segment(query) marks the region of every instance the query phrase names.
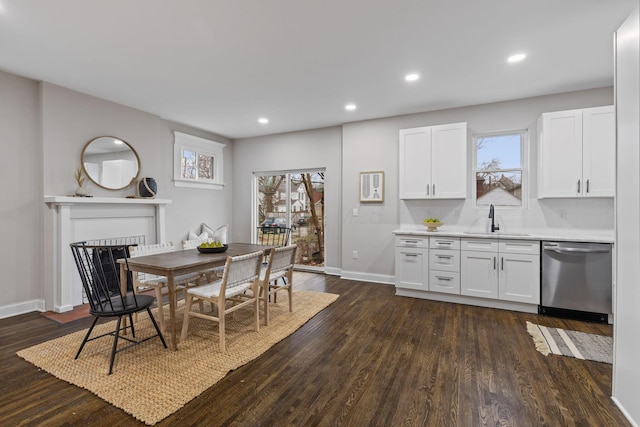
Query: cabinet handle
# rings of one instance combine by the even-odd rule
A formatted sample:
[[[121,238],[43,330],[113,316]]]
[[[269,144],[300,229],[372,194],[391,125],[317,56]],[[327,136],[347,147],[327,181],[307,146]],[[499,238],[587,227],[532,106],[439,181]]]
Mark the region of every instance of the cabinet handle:
[[[453,258],[453,255],[438,255],[437,253],[436,257],[440,259],[440,258],[449,259]]]
[[[426,187],[427,196],[431,195],[430,194],[430,186],[431,185],[427,184],[427,189]]]
[[[495,271],[496,269],[496,258],[494,255],[493,260],[493,267]]]
[[[436,244],[439,246],[450,246],[454,243],[453,242],[449,241],[442,241],[436,240]]]
[[[501,257],[501,270],[504,270],[504,259],[505,258]]]
[[[586,181],[586,192],[589,193],[590,191],[590,181],[588,178]]]
[[[406,243],[416,244],[420,242],[417,240],[404,240],[405,244]]]
[[[403,254],[407,257],[416,257],[419,255],[417,254]]]
[[[454,279],[450,277],[446,277],[438,276],[437,277],[438,280],[447,281],[451,281]]]
[[[580,194],[581,188],[581,182],[580,178],[577,182],[577,193]]]
[[[435,184],[432,184],[432,193],[434,197],[436,195]]]

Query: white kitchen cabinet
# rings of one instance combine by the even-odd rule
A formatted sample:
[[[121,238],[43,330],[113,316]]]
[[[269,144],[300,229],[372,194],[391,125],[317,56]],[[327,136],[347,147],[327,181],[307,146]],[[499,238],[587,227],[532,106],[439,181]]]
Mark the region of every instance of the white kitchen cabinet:
[[[401,199],[443,199],[466,198],[467,170],[467,128],[466,123],[449,124],[400,130],[399,143],[399,186]]]
[[[534,304],[540,304],[540,272],[539,241],[504,240],[492,239],[462,239],[461,246],[461,294],[471,296]]]
[[[615,192],[615,119],[613,106],[600,107],[545,113],[538,119],[539,181],[539,198],[613,197]]]
[[[428,258],[429,254],[429,237],[396,236],[395,261],[395,282],[396,287],[416,290],[428,291],[429,262]]]
[[[460,294],[460,238],[450,237],[431,237],[429,247],[429,280],[428,285],[429,291],[453,294]]]

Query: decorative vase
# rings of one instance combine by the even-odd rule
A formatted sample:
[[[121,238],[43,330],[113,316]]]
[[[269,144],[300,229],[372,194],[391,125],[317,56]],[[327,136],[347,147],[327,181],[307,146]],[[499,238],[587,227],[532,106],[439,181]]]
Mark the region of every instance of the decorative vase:
[[[78,186],[75,191],[75,195],[79,197],[86,197],[87,193],[86,189],[82,186]]]
[[[138,197],[147,198],[154,198],[157,193],[157,184],[154,178],[148,177],[144,177],[139,180],[138,186]]]

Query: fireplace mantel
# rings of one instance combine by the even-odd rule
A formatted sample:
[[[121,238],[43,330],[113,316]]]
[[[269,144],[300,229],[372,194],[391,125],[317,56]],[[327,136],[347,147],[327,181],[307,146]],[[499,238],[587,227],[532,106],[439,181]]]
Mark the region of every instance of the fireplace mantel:
[[[172,200],[158,199],[99,197],[45,196],[44,200],[53,213],[52,218],[53,238],[51,244],[51,269],[49,277],[53,277],[52,305],[54,311],[65,312],[82,303],[81,296],[81,286],[69,246],[71,242],[87,240],[122,237],[134,235],[144,235],[147,243],[165,243],[165,208]]]

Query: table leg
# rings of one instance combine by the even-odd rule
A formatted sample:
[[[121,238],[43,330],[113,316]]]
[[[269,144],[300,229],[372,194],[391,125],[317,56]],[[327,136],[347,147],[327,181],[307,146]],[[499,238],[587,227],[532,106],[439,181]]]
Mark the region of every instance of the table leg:
[[[176,302],[177,298],[176,293],[176,288],[174,282],[173,275],[170,275],[167,279],[167,283],[169,302],[169,327],[171,336],[170,341],[170,347],[173,351],[177,350],[177,337],[176,330],[177,326],[176,317]]]

